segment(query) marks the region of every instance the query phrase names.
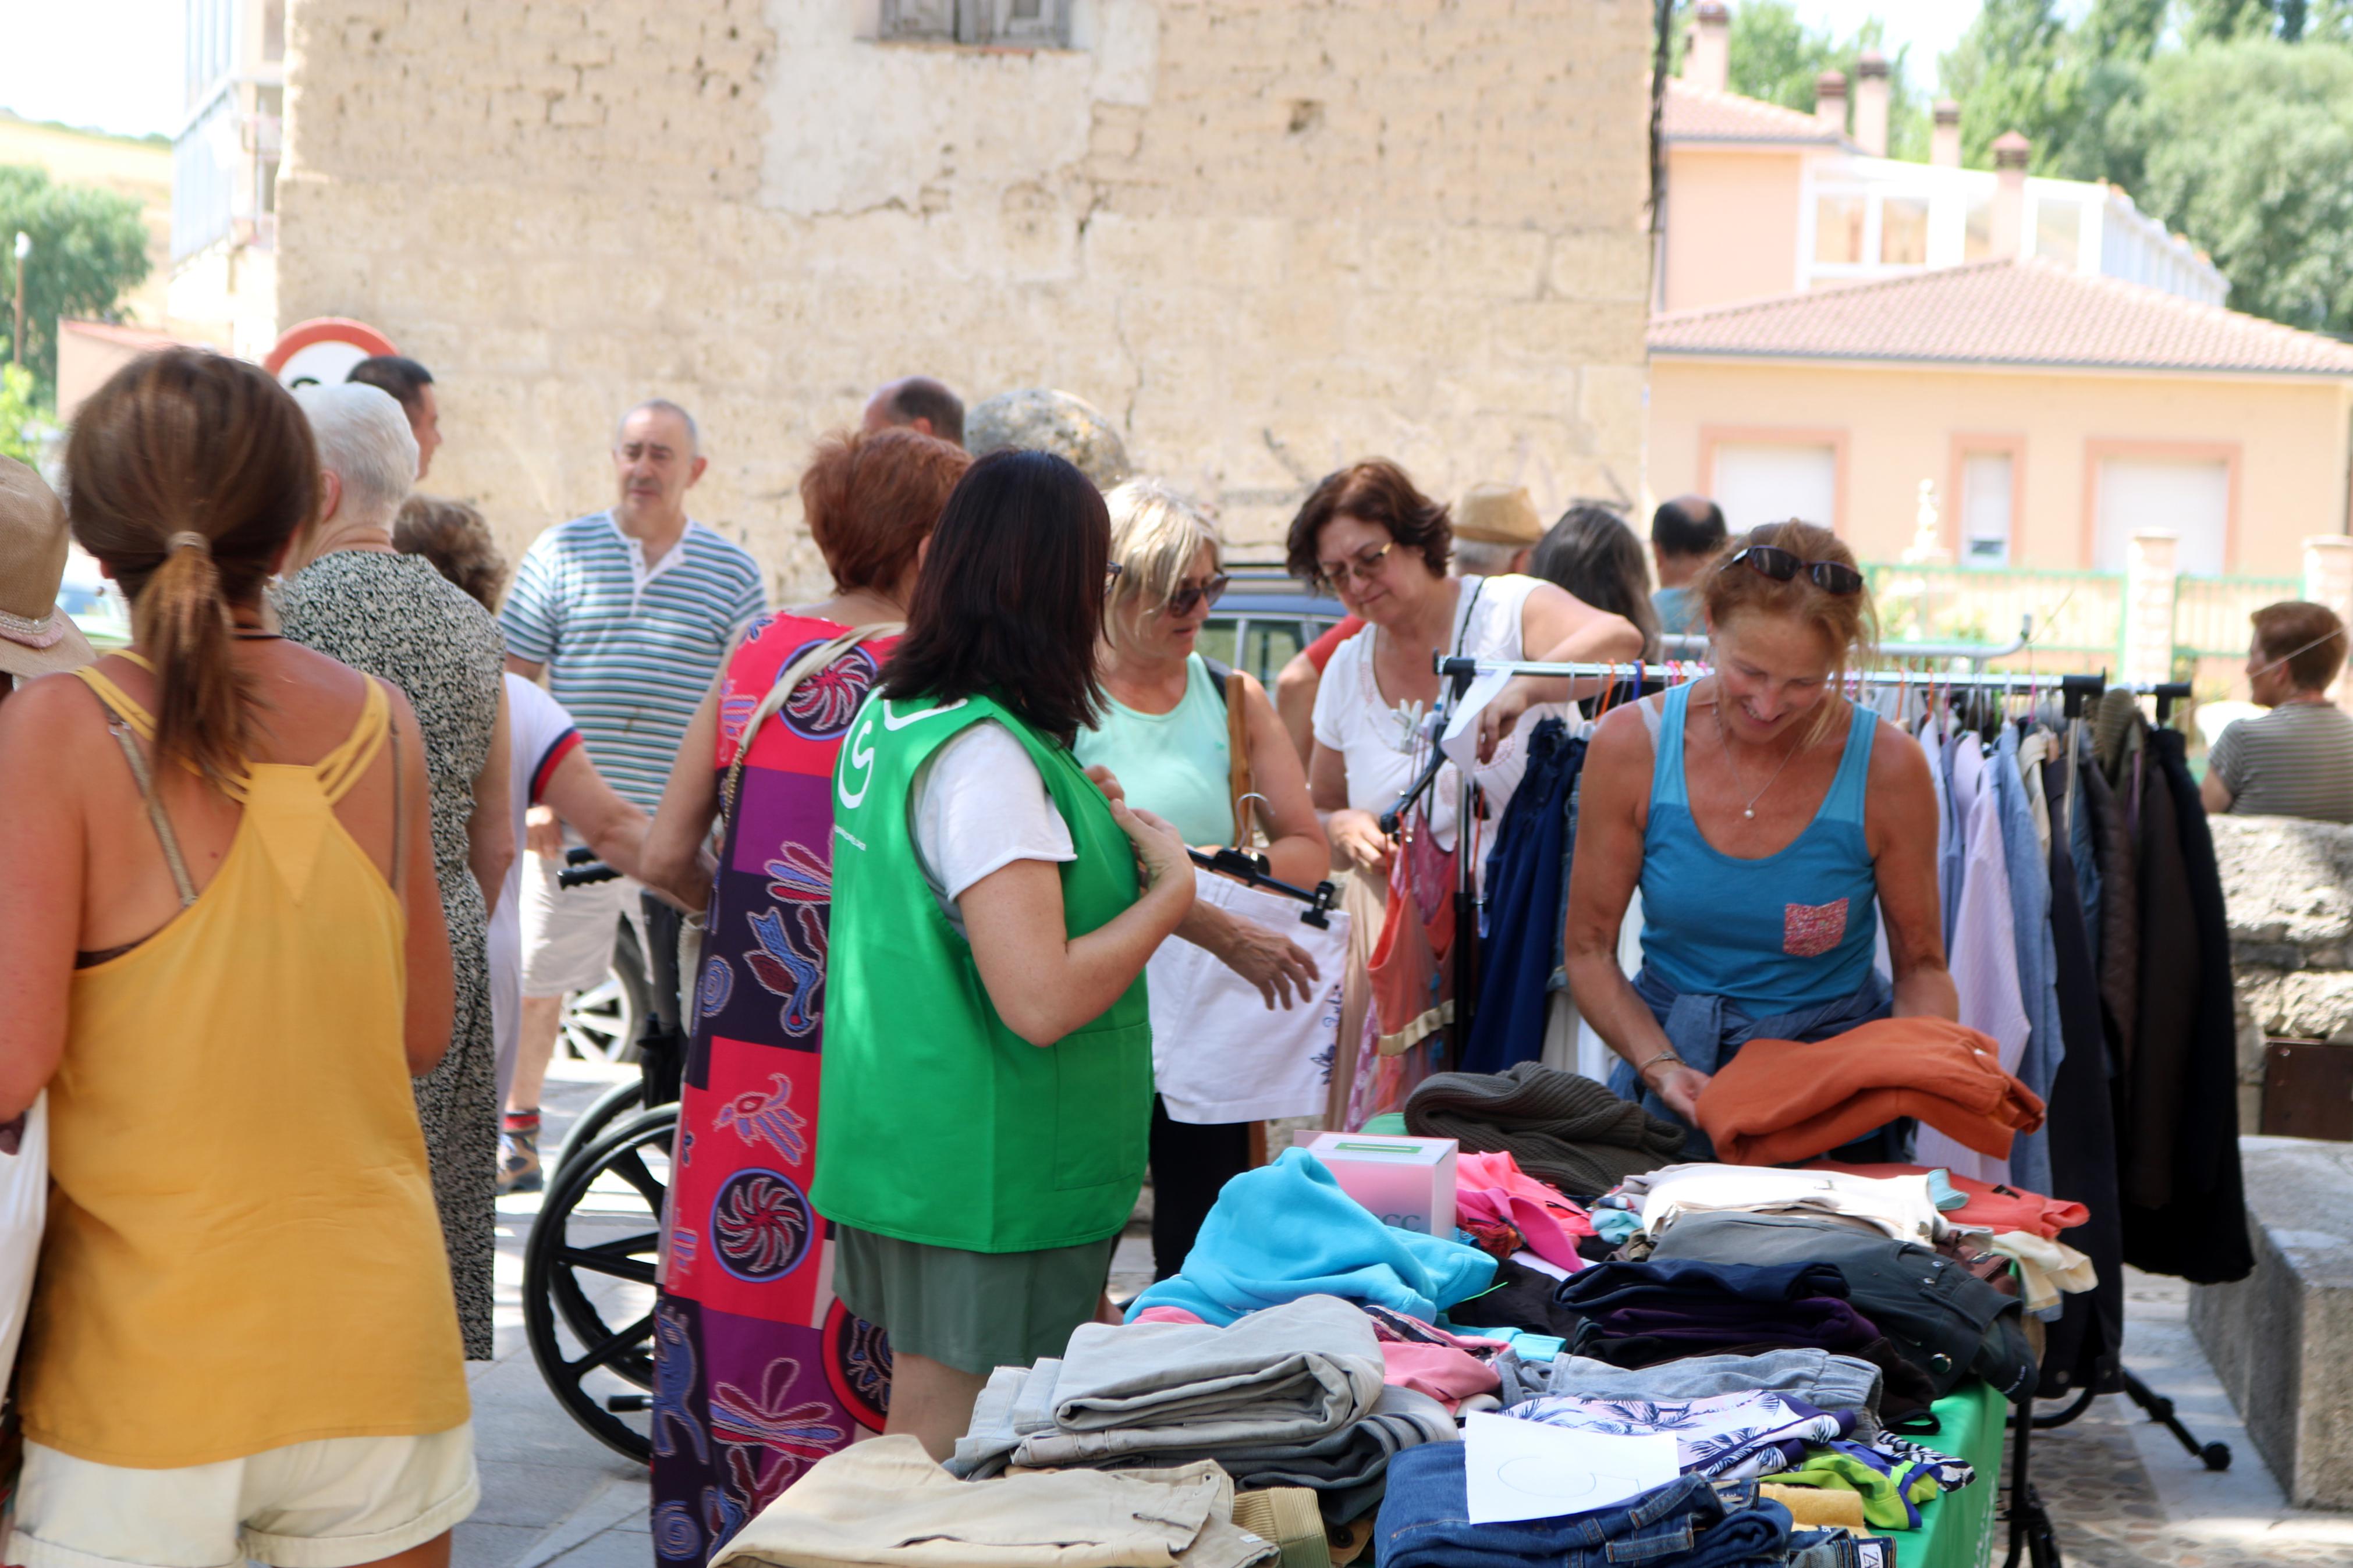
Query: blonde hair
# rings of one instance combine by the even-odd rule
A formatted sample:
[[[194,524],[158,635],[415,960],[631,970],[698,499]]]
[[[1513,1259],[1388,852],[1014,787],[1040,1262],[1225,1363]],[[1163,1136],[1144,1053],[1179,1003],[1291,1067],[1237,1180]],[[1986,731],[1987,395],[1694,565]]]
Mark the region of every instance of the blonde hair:
[[[1105,497],[1111,522],[1111,560],[1121,567],[1103,616],[1104,636],[1122,652],[1133,652],[1124,630],[1123,610],[1132,609],[1149,614],[1168,605],[1205,544],[1211,550],[1213,571],[1221,556],[1221,543],[1215,525],[1199,505],[1159,480],[1140,478],[1119,484]]]

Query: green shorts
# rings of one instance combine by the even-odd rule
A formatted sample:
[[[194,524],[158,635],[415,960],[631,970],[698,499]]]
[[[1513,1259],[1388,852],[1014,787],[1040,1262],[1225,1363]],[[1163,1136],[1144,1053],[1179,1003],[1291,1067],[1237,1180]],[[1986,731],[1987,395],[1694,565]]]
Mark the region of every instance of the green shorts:
[[[886,1330],[894,1352],[913,1353],[977,1376],[1002,1365],[1026,1365],[1064,1353],[1072,1331],[1096,1316],[1118,1236],[1075,1246],[1035,1251],[984,1253],[917,1243],[836,1225],[833,1290],[850,1312]]]

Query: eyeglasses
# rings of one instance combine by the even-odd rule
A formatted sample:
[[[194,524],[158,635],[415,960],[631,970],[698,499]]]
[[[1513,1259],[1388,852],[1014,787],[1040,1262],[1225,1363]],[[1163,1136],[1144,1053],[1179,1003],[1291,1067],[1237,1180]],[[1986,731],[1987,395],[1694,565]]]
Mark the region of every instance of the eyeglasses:
[[[1325,586],[1337,587],[1352,580],[1369,582],[1378,574],[1397,543],[1393,541],[1366,552],[1359,552],[1353,560],[1338,563],[1318,563],[1318,582]]]
[[[1189,615],[1198,605],[1204,603],[1214,606],[1230,584],[1230,575],[1219,573],[1203,584],[1180,587],[1170,595],[1165,605],[1166,613],[1180,617]]]
[[[1110,596],[1124,571],[1124,566],[1119,562],[1109,562],[1106,565],[1106,575],[1103,590],[1106,599]]]
[[[1728,564],[1743,563],[1760,575],[1778,582],[1792,582],[1801,571],[1818,587],[1834,595],[1846,596],[1862,592],[1865,579],[1854,567],[1830,561],[1807,562],[1787,550],[1768,545],[1750,545],[1731,555]]]

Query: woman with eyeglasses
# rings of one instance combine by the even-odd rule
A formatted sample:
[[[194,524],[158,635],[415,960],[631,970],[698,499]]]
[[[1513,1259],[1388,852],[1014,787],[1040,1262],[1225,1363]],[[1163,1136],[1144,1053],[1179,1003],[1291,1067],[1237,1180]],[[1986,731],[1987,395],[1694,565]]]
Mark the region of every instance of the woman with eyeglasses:
[[[1287,563],[1294,576],[1329,584],[1350,613],[1370,624],[1335,651],[1316,694],[1309,776],[1312,795],[1341,867],[1385,873],[1392,846],[1377,819],[1407,789],[1427,748],[1420,736],[1421,719],[1441,691],[1434,655],[1557,661],[1626,660],[1640,657],[1642,635],[1626,619],[1599,610],[1556,585],[1525,575],[1449,577],[1445,572],[1452,542],[1448,508],[1421,494],[1397,464],[1377,459],[1357,463],[1326,477],[1309,496],[1288,531]],[[1481,754],[1495,765],[1484,776],[1491,813],[1500,814],[1517,773],[1504,743],[1529,707],[1567,699],[1569,681],[1520,678],[1505,688],[1481,713]],[[1450,770],[1433,794],[1432,823],[1440,843],[1453,843],[1456,789]]]
[[[1113,578],[1096,662],[1106,701],[1093,727],[1081,731],[1075,751],[1082,764],[1109,768],[1133,804],[1173,824],[1191,846],[1210,849],[1232,842],[1236,833],[1229,703],[1239,699],[1248,781],[1271,875],[1296,886],[1312,887],[1327,873],[1329,850],[1308,795],[1303,769],[1259,681],[1211,665],[1197,648],[1203,626],[1226,584],[1215,528],[1197,506],[1156,480],[1125,482],[1108,494]],[[1197,1124],[1173,1117],[1168,1102],[1220,1096],[1184,1092],[1211,1062],[1187,1052],[1184,1040],[1155,1038],[1155,1095],[1150,1146],[1154,1187],[1153,1240],[1156,1278],[1176,1273],[1223,1184],[1250,1166],[1250,1122]],[[1175,934],[1209,952],[1260,990],[1270,1008],[1307,1004],[1321,978],[1310,955],[1286,936],[1202,898]],[[1157,956],[1146,977],[1155,986],[1166,983]]]
[[[1584,764],[1566,930],[1567,975],[1581,1015],[1623,1060],[1611,1076],[1617,1092],[1690,1128],[1685,1158],[1715,1158],[1696,1123],[1698,1094],[1749,1038],[1820,1040],[1888,1015],[1957,1019],[1957,996],[1946,963],[1936,865],[1937,807],[1926,758],[1916,741],[1838,693],[1840,677],[1873,642],[1873,609],[1852,551],[1828,530],[1792,521],[1738,535],[1700,581],[1713,673],[1608,715],[1595,731]],[[1901,1120],[1833,1152],[1841,1160],[1906,1162],[1912,1125]],[[1644,899],[1643,969],[1630,982],[1618,965],[1619,928],[1638,884]],[[1874,970],[1874,942],[1884,920],[1893,986]]]

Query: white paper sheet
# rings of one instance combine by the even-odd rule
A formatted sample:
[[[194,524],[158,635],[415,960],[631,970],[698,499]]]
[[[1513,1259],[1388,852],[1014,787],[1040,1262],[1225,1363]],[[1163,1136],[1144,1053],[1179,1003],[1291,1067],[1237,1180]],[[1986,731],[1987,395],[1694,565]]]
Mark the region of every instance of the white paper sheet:
[[[1467,772],[1477,766],[1478,715],[1513,678],[1505,671],[1487,671],[1476,676],[1461,701],[1455,707],[1440,743],[1441,752],[1459,768]]]
[[[1554,1427],[1504,1415],[1472,1412],[1464,1421],[1467,1513],[1471,1523],[1479,1524],[1550,1518],[1610,1507],[1674,1480],[1680,1473],[1676,1439],[1672,1435],[1615,1436]]]

